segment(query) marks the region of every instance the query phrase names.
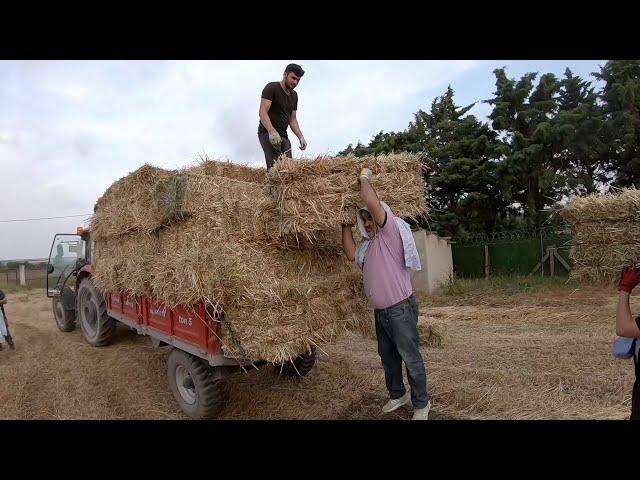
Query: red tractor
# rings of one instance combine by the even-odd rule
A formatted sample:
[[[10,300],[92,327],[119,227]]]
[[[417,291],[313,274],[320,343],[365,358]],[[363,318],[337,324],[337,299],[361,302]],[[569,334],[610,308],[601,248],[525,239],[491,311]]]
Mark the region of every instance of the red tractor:
[[[112,342],[118,321],[140,334],[149,336],[154,347],[171,346],[167,368],[168,379],[174,396],[181,409],[193,419],[214,419],[224,406],[224,398],[220,380],[228,375],[264,365],[266,361],[252,362],[228,358],[223,355],[219,338],[222,321],[211,308],[202,303],[194,306],[170,308],[148,297],[135,297],[116,292],[101,292],[93,285],[91,255],[94,244],[87,229],[78,226],[77,234],[57,234],[54,239],[49,258],[47,282],[47,296],[51,298],[56,325],[63,332],[71,332],[79,323],[85,340],[91,345],[102,348]],[[307,375],[315,363],[315,350],[308,354],[298,356],[291,362],[274,366],[281,374],[294,377]]]

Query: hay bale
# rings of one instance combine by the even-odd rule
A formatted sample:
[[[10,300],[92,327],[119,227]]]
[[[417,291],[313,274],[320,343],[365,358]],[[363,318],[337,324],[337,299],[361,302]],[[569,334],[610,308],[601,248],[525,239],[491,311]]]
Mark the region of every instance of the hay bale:
[[[187,213],[184,209],[184,199],[187,186],[188,176],[183,172],[168,177],[159,179],[153,186],[152,198],[154,203],[149,207],[152,209],[157,209],[158,214],[157,218],[158,228],[186,219]]]
[[[93,280],[98,289],[104,292],[119,292],[139,296],[151,294],[151,273],[154,265],[157,260],[160,247],[158,234],[149,234],[147,235],[126,235],[114,238],[106,238],[94,243],[95,247],[93,253]]]
[[[254,169],[245,166],[208,160],[197,166],[177,171],[169,171],[146,165],[113,184],[98,201],[91,225],[94,238],[99,239],[115,238],[122,235],[139,234],[147,235],[178,222],[194,217],[212,229],[231,233],[236,237],[249,241],[266,242],[286,248],[317,248],[335,250],[341,249],[341,238],[338,224],[326,229],[318,229],[309,235],[302,236],[282,231],[280,215],[276,203],[268,194],[264,178],[266,170]],[[261,183],[244,180],[263,180]],[[216,172],[228,176],[215,176]]]
[[[228,161],[214,160],[205,155],[201,156],[199,165],[189,170],[195,173],[201,173],[205,175],[228,178],[251,183],[265,184],[266,180],[266,168],[262,168],[252,167],[235,163]]]
[[[147,234],[157,230],[162,223],[161,213],[155,208],[154,188],[157,183],[168,180],[172,172],[146,164],[112,184],[96,203],[96,211],[91,220],[90,228],[95,238],[104,238],[137,233]]]
[[[195,303],[205,298],[214,298],[228,305],[238,300],[240,292],[250,289],[256,281],[274,283],[278,279],[301,280],[305,277],[329,275],[347,272],[352,266],[341,252],[317,249],[288,249],[265,242],[254,242],[228,231],[215,228],[198,218],[192,218],[186,221],[174,224],[161,230],[158,235],[159,245],[157,260],[152,267],[152,292],[154,296],[174,305]]]
[[[272,283],[268,280],[256,283],[242,293],[232,306],[225,308],[225,318],[231,325],[235,336],[232,340],[229,330],[223,327],[222,336],[225,354],[232,357],[241,357],[236,341],[252,359],[266,359],[275,363],[282,363],[298,354],[309,350],[311,346],[321,346],[332,342],[339,336],[348,331],[363,331],[371,321],[372,314],[361,291],[361,277],[357,271],[320,277],[310,275],[304,278],[292,276],[288,278],[279,279]]]
[[[213,215],[217,214],[216,207],[220,201],[230,204],[235,200],[239,200],[252,198],[254,205],[266,197],[265,182],[266,169],[256,169],[227,162],[218,162],[206,159],[196,166],[179,170],[167,170],[146,164],[112,184],[96,203],[96,211],[92,218],[91,227],[93,233],[96,237],[105,238],[135,233],[149,234],[198,212],[191,211],[198,203],[208,205]],[[207,180],[212,181],[205,186]]]
[[[561,213],[565,220],[571,225],[594,222],[618,222],[630,220],[635,221],[640,221],[640,190],[633,188],[621,189],[615,194],[606,195],[596,194],[580,197],[576,196],[571,198]]]
[[[423,167],[419,156],[403,153],[368,157],[357,157],[350,155],[343,157],[332,157],[326,156],[313,159],[292,159],[282,156],[267,175],[267,182],[274,193],[280,216],[280,232],[311,238],[318,230],[327,230],[341,224],[354,222],[356,213],[362,204],[357,176],[362,167],[369,167],[373,172],[372,182],[380,198],[388,203],[396,215],[403,218],[416,218],[427,214],[427,208],[424,193]]]
[[[570,276],[578,281],[601,282],[613,282],[618,280],[622,269],[640,261],[640,191],[635,189],[622,189],[618,193],[609,195],[591,195],[583,197],[572,197],[561,213],[571,228],[573,241],[570,255],[574,265]]]

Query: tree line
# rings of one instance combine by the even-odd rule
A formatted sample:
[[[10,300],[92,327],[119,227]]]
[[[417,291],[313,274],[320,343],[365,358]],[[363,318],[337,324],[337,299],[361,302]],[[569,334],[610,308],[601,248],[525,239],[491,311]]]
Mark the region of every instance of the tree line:
[[[591,75],[602,84],[597,90],[592,81],[574,75],[568,67],[561,79],[552,74],[527,73],[520,78],[510,78],[503,68],[494,70],[495,90],[491,99],[481,101],[493,106],[487,123],[468,113],[476,103],[462,107],[455,104],[453,90],[450,85],[443,95],[434,99],[428,111],[418,110],[405,130],[397,132],[380,132],[367,144],[350,145],[340,153],[360,156],[405,151],[420,155],[425,166],[426,197],[431,209],[428,226],[442,236],[462,237],[466,235],[535,229],[561,221],[558,216],[549,213],[568,196],[610,191],[614,187],[640,187],[640,60],[611,60]]]

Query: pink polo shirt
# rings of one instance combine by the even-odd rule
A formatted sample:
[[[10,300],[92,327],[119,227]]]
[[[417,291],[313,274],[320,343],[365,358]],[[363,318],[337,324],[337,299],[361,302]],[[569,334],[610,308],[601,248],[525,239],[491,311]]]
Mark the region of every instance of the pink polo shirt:
[[[378,228],[376,235],[369,245],[364,259],[363,270],[363,280],[366,293],[374,309],[385,309],[404,300],[412,294],[412,288],[409,270],[405,267],[404,250],[399,228],[392,214],[387,211],[387,219],[383,228]]]

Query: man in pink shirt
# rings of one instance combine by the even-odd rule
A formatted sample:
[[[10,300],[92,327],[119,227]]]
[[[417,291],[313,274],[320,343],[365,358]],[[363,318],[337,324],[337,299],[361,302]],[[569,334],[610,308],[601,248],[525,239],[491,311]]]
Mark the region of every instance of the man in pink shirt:
[[[386,385],[391,399],[382,407],[385,413],[391,412],[404,405],[412,403],[414,410],[413,420],[427,420],[431,405],[427,389],[427,377],[423,359],[419,347],[419,335],[417,330],[418,308],[413,295],[409,271],[405,264],[404,247],[399,227],[390,209],[380,201],[370,182],[371,170],[363,168],[359,176],[361,197],[365,205],[358,213],[363,223],[368,243],[362,264],[364,287],[375,313],[375,322],[378,350],[385,374]],[[350,261],[355,261],[359,253],[352,232],[352,225],[342,225],[342,241],[345,252]],[[402,365],[404,361],[411,390],[407,393],[403,380]]]

